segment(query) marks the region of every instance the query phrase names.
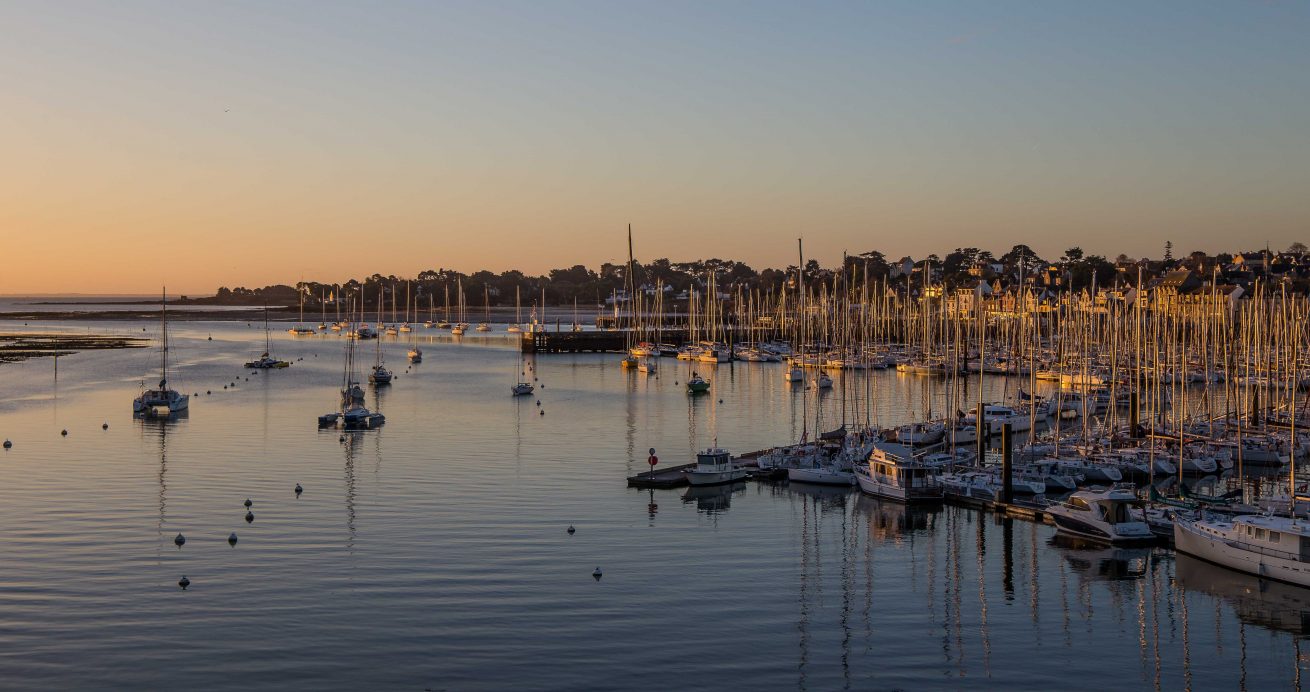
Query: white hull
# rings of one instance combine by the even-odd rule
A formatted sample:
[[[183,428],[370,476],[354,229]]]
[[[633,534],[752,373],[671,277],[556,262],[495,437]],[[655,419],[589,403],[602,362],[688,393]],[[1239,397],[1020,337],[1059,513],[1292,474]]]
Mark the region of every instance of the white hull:
[[[825,485],[848,486],[855,485],[855,474],[849,471],[843,471],[828,467],[819,468],[788,468],[788,481],[793,482],[798,482]]]
[[[1280,556],[1269,551],[1248,550],[1237,546],[1233,541],[1226,540],[1223,535],[1200,528],[1190,521],[1180,518],[1175,520],[1174,529],[1175,548],[1179,551],[1236,570],[1261,577],[1287,582],[1303,586],[1310,586],[1310,565],[1303,561]]]
[[[747,472],[743,469],[734,469],[725,471],[715,471],[709,472],[705,471],[689,470],[685,472],[689,484],[693,486],[703,486],[716,485],[734,482],[746,478]]]

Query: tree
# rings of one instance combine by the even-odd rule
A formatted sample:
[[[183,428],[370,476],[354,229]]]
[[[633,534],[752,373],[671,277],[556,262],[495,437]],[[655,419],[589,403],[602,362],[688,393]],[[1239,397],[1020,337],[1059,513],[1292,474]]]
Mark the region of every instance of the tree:
[[[1084,258],[1084,252],[1079,246],[1067,249],[1061,259],[1061,261],[1066,264],[1077,264]]]
[[[1173,245],[1171,241],[1166,241],[1164,248],[1164,256],[1163,258],[1165,262],[1170,262],[1173,260],[1172,249]]]
[[[1000,262],[1010,269],[1017,269],[1021,268],[1028,272],[1045,263],[1029,246],[1022,244],[1016,244],[1011,250],[1000,257]]]
[[[1289,254],[1304,254],[1310,251],[1310,249],[1303,243],[1298,241],[1289,245],[1286,251]]]

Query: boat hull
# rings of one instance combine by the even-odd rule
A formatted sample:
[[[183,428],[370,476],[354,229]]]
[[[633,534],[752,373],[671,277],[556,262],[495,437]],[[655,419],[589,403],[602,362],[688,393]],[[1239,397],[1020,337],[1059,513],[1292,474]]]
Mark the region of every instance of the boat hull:
[[[1189,520],[1178,518],[1174,524],[1174,542],[1176,550],[1228,568],[1269,579],[1310,587],[1310,565],[1300,561],[1233,547],[1220,536],[1212,536],[1200,530]]]

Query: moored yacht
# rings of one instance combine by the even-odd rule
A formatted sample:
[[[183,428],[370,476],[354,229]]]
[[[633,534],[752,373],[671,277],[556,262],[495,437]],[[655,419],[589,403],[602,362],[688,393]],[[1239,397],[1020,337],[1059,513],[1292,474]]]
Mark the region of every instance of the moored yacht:
[[[943,500],[943,490],[933,469],[926,466],[917,458],[894,454],[881,447],[876,447],[869,456],[867,463],[856,465],[854,471],[856,480],[861,490],[868,494],[905,502],[930,502]]]
[[[1226,567],[1258,576],[1310,587],[1310,522],[1293,518],[1259,515],[1246,515],[1231,518],[1191,520],[1178,516],[1174,523],[1174,542],[1177,550]]]
[[[1065,502],[1049,504],[1045,510],[1055,523],[1059,531],[1095,541],[1115,544],[1150,541],[1155,538],[1149,525],[1140,518],[1144,504],[1129,487],[1116,486],[1109,488],[1096,488],[1074,492]]]

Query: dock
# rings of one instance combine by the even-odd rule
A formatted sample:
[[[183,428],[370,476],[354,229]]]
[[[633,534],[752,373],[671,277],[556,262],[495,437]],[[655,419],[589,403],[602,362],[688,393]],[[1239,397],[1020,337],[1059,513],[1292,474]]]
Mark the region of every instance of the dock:
[[[681,465],[642,473],[626,478],[628,487],[663,489],[680,487],[688,484],[685,471],[695,467],[694,463]]]

